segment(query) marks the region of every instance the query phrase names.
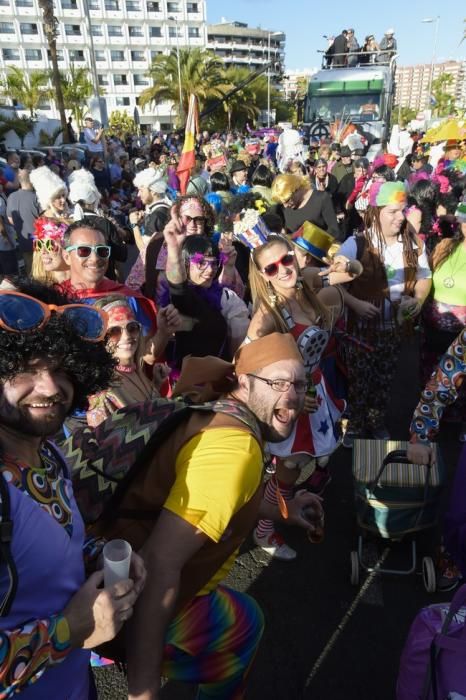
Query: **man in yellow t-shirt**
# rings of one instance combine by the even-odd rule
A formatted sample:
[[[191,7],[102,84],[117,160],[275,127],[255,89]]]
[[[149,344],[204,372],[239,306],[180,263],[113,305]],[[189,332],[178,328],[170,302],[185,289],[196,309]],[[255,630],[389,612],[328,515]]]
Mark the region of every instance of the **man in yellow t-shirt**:
[[[259,435],[238,418],[238,413],[208,415],[197,412],[156,450],[170,473],[170,454],[174,460],[174,475],[162,510],[143,548],[147,573],[147,582],[128,631],[127,648],[129,699],[158,700],[161,676],[200,684],[199,698],[240,698],[263,631],[263,615],[256,602],[249,596],[220,585],[233,564],[238,547],[253,528],[258,516],[282,520],[278,506],[263,502],[262,474],[263,466],[261,441],[281,441],[289,435],[303,406],[307,384],[304,368],[294,340],[290,335],[275,333],[244,346],[237,355],[235,388],[225,398],[252,417],[258,428]],[[319,499],[306,492],[299,492],[287,505],[289,522],[313,531],[314,525],[302,513],[320,522],[322,509]]]

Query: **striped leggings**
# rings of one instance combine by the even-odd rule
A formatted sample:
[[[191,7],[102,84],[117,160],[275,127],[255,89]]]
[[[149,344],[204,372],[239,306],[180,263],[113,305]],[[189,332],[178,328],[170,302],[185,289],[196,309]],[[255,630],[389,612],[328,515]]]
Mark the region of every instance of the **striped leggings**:
[[[220,586],[208,595],[196,597],[180,611],[168,628],[162,668],[162,674],[169,679],[199,684],[197,700],[238,700],[244,697],[246,680],[263,632],[264,623],[263,614],[257,603],[249,596],[225,587]]]

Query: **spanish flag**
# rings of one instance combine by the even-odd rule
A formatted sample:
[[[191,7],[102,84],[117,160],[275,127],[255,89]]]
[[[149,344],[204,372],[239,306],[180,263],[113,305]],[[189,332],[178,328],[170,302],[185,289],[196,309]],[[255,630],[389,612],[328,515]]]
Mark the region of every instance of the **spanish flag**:
[[[190,177],[191,171],[195,165],[195,137],[198,132],[198,112],[197,99],[195,95],[190,94],[189,107],[185,130],[185,140],[177,171],[179,177],[181,194],[185,195]]]

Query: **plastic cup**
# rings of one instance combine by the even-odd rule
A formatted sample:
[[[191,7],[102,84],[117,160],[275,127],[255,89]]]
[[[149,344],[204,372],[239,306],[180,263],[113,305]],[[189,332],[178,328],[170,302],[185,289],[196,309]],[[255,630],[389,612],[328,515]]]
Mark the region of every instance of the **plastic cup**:
[[[108,542],[103,548],[104,570],[104,584],[106,588],[110,587],[119,581],[124,580],[129,578],[129,574],[132,549],[131,545],[126,541],[122,539],[116,539]]]

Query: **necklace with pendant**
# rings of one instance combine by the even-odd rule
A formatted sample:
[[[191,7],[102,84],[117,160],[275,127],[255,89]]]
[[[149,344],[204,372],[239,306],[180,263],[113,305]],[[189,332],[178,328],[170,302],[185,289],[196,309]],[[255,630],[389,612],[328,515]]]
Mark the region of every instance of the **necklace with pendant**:
[[[457,266],[450,270],[450,274],[442,280],[442,283],[445,288],[449,289],[454,288],[456,283],[455,280],[454,275],[458,272],[465,267],[466,263],[463,263],[457,270]]]

